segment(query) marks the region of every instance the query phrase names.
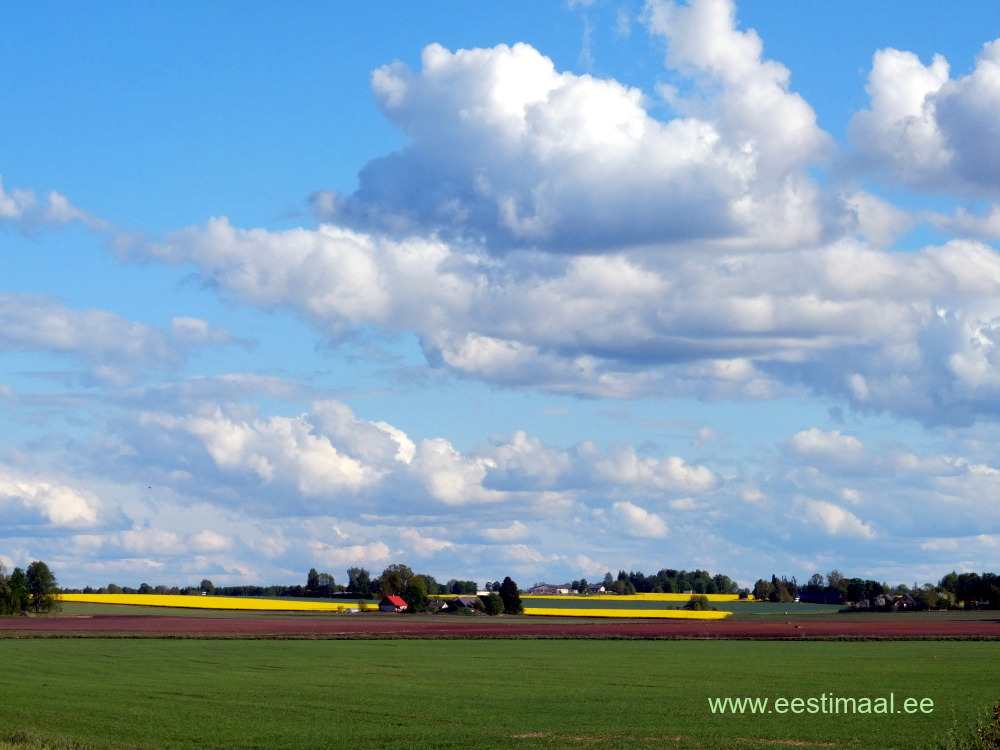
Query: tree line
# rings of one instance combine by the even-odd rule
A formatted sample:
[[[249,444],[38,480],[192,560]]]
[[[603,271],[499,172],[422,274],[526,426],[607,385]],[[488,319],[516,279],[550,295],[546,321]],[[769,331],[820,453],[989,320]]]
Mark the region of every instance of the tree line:
[[[56,579],[45,562],[34,561],[28,565],[26,571],[17,566],[8,574],[4,565],[0,561],[0,615],[9,615],[32,611],[36,613],[56,611],[60,606],[56,595],[59,591]]]
[[[477,597],[479,587],[476,581],[455,579],[440,584],[432,574],[416,574],[409,566],[402,564],[390,564],[376,578],[364,567],[349,567],[347,585],[338,585],[332,575],[312,569],[307,572],[305,585],[273,586],[215,586],[211,580],[205,578],[199,586],[173,587],[143,583],[137,588],[119,586],[113,583],[100,588],[64,589],[66,593],[153,594],[236,596],[259,597],[306,597],[345,598],[367,600],[389,596],[401,596],[407,604],[407,612],[421,612],[429,609],[432,596],[469,596],[479,600],[472,607],[487,614],[515,614],[523,611],[518,585],[508,576],[501,582],[487,582],[486,593]]]
[[[770,580],[759,579],[752,588],[742,588],[728,576],[698,569],[691,571],[664,568],[650,576],[638,571],[619,570],[616,578],[609,570],[601,584],[607,592],[616,594],[655,593],[729,594],[775,602],[809,602],[844,605],[854,609],[896,609],[905,597],[921,608],[938,609],[962,606],[1000,608],[1000,576],[994,573],[949,572],[936,583],[888,586],[885,582],[846,576],[835,569],[824,576],[816,572],[803,585],[794,577],[772,575]],[[521,611],[520,590],[510,577],[485,583],[485,593],[480,594],[476,580],[451,579],[443,583],[430,574],[414,572],[409,566],[397,563],[387,566],[377,577],[361,566],[349,567],[347,585],[338,585],[332,575],[309,569],[304,585],[266,586],[216,586],[206,578],[198,586],[172,587],[142,583],[137,589],[110,584],[102,588],[61,589],[66,592],[210,595],[262,597],[341,597],[364,600],[393,595],[404,597],[410,611],[426,611],[431,596],[479,596],[482,611],[492,614]],[[0,562],[0,614],[15,614],[23,611],[48,612],[58,607],[56,578],[44,562],[34,561],[24,570],[16,566],[9,574]],[[584,577],[569,585],[584,596],[591,586]]]
[[[725,594],[736,595],[741,593],[740,586],[727,576],[720,574],[713,575],[706,571],[700,569],[692,571],[669,569],[662,569],[648,576],[641,572],[620,570],[615,579],[609,571],[605,575],[602,584],[607,592],[623,595],[641,593],[681,593],[690,592],[696,594]],[[571,587],[582,593],[587,591],[589,585],[586,579],[572,582]]]
[[[913,588],[902,583],[892,587],[883,582],[855,577],[849,579],[838,570],[832,570],[824,577],[818,573],[812,575],[806,584],[800,586],[794,576],[789,579],[772,575],[770,582],[759,578],[751,591],[755,599],[778,602],[803,602],[846,605],[849,609],[891,609],[900,607],[900,600],[912,600],[914,606],[925,609],[976,608],[1000,608],[1000,576],[990,572],[979,574],[971,572],[959,573],[952,571],[941,578],[937,584],[927,583],[920,585],[914,583]]]

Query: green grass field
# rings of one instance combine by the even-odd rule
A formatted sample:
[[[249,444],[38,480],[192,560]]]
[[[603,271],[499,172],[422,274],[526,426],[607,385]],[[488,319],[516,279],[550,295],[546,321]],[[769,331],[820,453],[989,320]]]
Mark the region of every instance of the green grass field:
[[[497,640],[278,641],[41,639],[0,641],[0,738],[20,732],[52,741],[56,747],[119,748],[218,748],[235,749],[392,748],[775,748],[789,745],[852,748],[931,748],[955,726],[961,735],[1000,698],[1000,645],[988,642],[828,642]],[[829,695],[876,699],[894,693],[898,706],[905,697],[934,700],[934,713],[878,715],[712,714],[707,699],[721,697],[809,698]]]

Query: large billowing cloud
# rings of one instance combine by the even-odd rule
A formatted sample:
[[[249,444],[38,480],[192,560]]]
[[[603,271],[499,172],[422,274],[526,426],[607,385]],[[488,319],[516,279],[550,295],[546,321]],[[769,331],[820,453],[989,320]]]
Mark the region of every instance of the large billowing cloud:
[[[1000,383],[993,377],[1000,312],[1000,259],[989,245],[963,240],[902,255],[878,246],[912,224],[906,213],[856,189],[821,190],[808,171],[833,149],[809,105],[789,87],[789,69],[765,58],[756,32],[739,30],[730,0],[704,0],[688,5],[651,1],[645,19],[650,33],[666,40],[666,64],[684,87],[663,86],[676,116],[663,122],[648,114],[643,94],[613,81],[562,72],[527,44],[450,52],[435,44],[425,49],[420,72],[395,64],[375,71],[373,85],[384,112],[410,139],[402,151],[370,162],[353,197],[324,196],[332,223],[280,232],[233,227],[224,217],[172,234],[141,252],[170,264],[191,263],[224,294],[257,306],[296,308],[335,339],[359,325],[416,333],[431,365],[505,386],[607,398],[666,396],[772,398],[804,388],[872,413],[886,411],[930,422],[968,423],[995,410]],[[934,91],[953,105],[990,86],[990,46],[970,79],[947,85],[946,65],[923,67],[903,53],[879,53],[870,83],[874,110],[857,115],[854,136],[887,160],[897,126],[913,140],[898,163],[930,176],[944,147],[942,126],[923,107],[923,120],[907,120]]]
[[[824,230],[818,191],[806,170],[823,158],[829,144],[806,101],[788,90],[788,69],[761,57],[761,42],[753,32],[736,32],[731,2],[705,2],[688,9],[661,2],[650,5],[649,28],[669,40],[671,65],[715,92],[711,99],[669,97],[679,116],[664,122],[649,116],[645,94],[616,81],[557,71],[551,61],[528,44],[450,51],[435,43],[424,49],[419,72],[397,63],[375,70],[371,82],[381,110],[409,139],[402,151],[371,161],[361,173],[359,191],[346,198],[330,193],[316,195],[314,203],[324,218],[371,230],[402,232],[433,231],[452,238],[483,239],[492,251],[531,246],[558,252],[593,252],[628,246],[699,241],[712,246],[773,248],[814,241]]]
[[[247,303],[297,308],[334,337],[354,326],[369,324],[417,332],[431,362],[470,376],[510,386],[618,398],[653,394],[769,398],[799,384],[871,411],[890,411],[932,422],[967,422],[993,410],[1000,383],[992,374],[998,357],[995,332],[1000,322],[1000,257],[987,245],[963,240],[909,254],[886,252],[856,240],[841,240],[816,249],[763,254],[687,255],[584,255],[540,264],[538,256],[510,256],[502,263],[480,250],[424,239],[397,240],[328,226],[282,232],[237,229],[221,218],[173,235],[149,253],[170,263],[194,262],[214,283]]]

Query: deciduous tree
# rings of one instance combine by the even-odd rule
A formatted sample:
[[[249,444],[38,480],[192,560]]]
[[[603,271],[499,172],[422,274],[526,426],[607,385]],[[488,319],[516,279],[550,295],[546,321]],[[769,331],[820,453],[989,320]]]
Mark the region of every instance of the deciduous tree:
[[[402,597],[407,604],[407,612],[413,613],[417,613],[426,611],[428,603],[428,596],[426,584],[423,576],[417,575],[410,578],[402,592]]]
[[[404,564],[392,564],[385,569],[379,579],[379,584],[381,592],[383,596],[398,595],[404,591],[414,576],[413,570]]]
[[[28,610],[31,602],[28,579],[24,570],[19,567],[15,567],[9,578],[9,584],[14,604],[14,611],[16,613]]]
[[[57,586],[56,578],[45,563],[41,561],[33,561],[28,567],[26,573],[29,592],[35,612],[58,610],[58,602],[56,598]]]
[[[363,599],[367,599],[371,597],[372,589],[372,584],[369,571],[362,567],[352,567],[347,569],[348,577],[348,589],[357,597]]]
[[[493,616],[504,614],[504,601],[497,593],[493,592],[482,598],[484,605],[486,614]]]
[[[14,604],[14,598],[11,591],[10,582],[4,566],[0,561],[0,615],[7,615],[15,613]]]

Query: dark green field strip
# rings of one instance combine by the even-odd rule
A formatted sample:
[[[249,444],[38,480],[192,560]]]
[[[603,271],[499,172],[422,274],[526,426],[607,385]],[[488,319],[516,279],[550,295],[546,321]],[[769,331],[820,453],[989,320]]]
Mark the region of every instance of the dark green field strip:
[[[522,600],[526,607],[598,609],[619,609],[624,612],[633,611],[674,609],[683,608],[684,602],[646,600],[598,599],[587,597],[561,598],[532,598]],[[813,604],[733,601],[731,602],[710,602],[717,610],[734,612],[734,616],[739,615],[777,619],[786,615],[828,615],[838,613],[841,607],[833,605]]]
[[[919,748],[956,725],[963,728],[1000,698],[1000,644],[979,642],[779,643],[774,642],[441,640],[341,641],[69,640],[0,641],[1,736],[17,731],[77,742],[101,750],[120,747],[262,749],[341,748],[552,748],[575,747],[768,748],[796,743],[846,748]],[[877,698],[890,695],[934,700],[934,714],[912,715],[712,714],[707,699],[724,697],[813,698],[825,695]]]

